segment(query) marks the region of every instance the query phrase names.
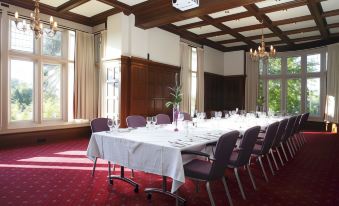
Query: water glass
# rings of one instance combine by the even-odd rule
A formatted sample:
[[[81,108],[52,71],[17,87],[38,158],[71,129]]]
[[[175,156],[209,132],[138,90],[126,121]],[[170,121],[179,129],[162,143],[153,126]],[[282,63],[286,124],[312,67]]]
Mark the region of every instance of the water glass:
[[[183,113],[179,113],[178,115],[178,119],[179,121],[183,121],[184,119],[184,114]]]
[[[107,126],[108,126],[110,131],[112,131],[113,126],[114,128],[114,123],[112,118],[107,118]]]
[[[115,117],[113,121],[114,126],[116,131],[118,131],[118,129],[120,126],[120,119],[117,117]]]
[[[146,117],[147,127],[148,129],[152,123],[153,119],[153,117]]]

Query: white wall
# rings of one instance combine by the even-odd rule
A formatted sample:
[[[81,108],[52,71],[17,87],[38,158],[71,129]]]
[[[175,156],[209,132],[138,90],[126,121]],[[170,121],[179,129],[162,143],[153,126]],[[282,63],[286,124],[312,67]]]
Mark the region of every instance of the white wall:
[[[180,66],[180,38],[179,36],[160,29],[156,28],[145,30],[135,27],[135,19],[134,15],[126,16],[122,13],[121,13],[108,17],[107,26],[108,44],[111,48],[111,52],[117,55],[109,55],[112,56],[121,55],[138,57],[146,59],[148,53],[150,56],[150,60],[171,65]]]
[[[204,46],[204,68],[205,72],[213,73],[215,74],[224,75],[224,53],[222,52],[206,46]]]
[[[234,75],[243,75],[244,73],[244,51],[235,51],[233,52],[228,52],[224,53],[224,64],[223,62],[224,74],[225,76]]]

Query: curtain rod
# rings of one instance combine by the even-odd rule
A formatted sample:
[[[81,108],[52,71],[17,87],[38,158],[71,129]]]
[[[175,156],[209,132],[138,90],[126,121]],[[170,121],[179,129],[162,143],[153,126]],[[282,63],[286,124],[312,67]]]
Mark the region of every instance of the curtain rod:
[[[201,45],[186,39],[182,38],[180,38],[180,42],[182,42],[187,43],[189,46],[202,48],[204,47]]]
[[[101,32],[103,30],[98,31],[94,33],[89,33],[91,32],[80,30],[82,29],[77,29],[58,24],[58,27],[64,29],[65,29],[76,32],[77,31],[79,31],[91,34],[96,34]],[[21,18],[26,20],[30,20],[30,17],[24,16],[25,15],[20,15]],[[8,12],[8,15],[14,17],[14,13],[12,12]],[[46,24],[50,23],[48,22],[43,20],[39,20],[42,22]]]

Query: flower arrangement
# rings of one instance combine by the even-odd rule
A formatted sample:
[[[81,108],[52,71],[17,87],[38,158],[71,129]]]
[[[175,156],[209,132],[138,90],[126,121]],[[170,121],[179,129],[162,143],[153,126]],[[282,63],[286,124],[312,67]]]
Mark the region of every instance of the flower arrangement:
[[[173,87],[169,87],[170,91],[171,91],[170,94],[172,97],[173,98],[172,101],[170,101],[166,102],[165,106],[168,107],[172,106],[173,108],[173,122],[175,122],[175,131],[178,131],[177,124],[178,117],[180,112],[179,109],[179,105],[182,101],[182,91],[181,93],[182,86],[180,85],[178,85],[178,75],[176,72],[175,79],[175,86]]]

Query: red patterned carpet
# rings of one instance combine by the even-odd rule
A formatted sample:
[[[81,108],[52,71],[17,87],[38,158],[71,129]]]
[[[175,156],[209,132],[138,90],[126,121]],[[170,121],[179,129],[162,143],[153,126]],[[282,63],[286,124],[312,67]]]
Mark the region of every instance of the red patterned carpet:
[[[10,149],[0,151],[0,205],[108,205],[134,205],[138,206],[147,205],[175,205],[175,200],[154,193],[152,201],[148,201],[143,191],[145,187],[160,187],[162,179],[158,176],[136,171],[134,180],[140,184],[140,190],[138,194],[133,193],[131,185],[116,181],[112,187],[107,184],[106,175],[107,175],[105,161],[100,161],[94,178],[91,177],[92,162],[85,157],[88,139],[84,139],[58,143]],[[242,200],[232,171],[227,171],[229,185],[235,206],[240,205],[248,206],[255,205],[275,205],[279,206],[292,205],[303,205],[308,206],[313,205],[330,206],[339,205],[339,135],[309,133],[307,136],[308,142],[299,152],[295,158],[277,172],[276,176],[271,176],[266,160],[266,170],[269,175],[270,182],[266,184],[257,165],[252,166],[256,182],[259,190],[254,192],[250,183],[247,173],[241,171],[241,176],[245,191],[248,197],[246,201]],[[180,194],[187,200],[187,205],[209,205],[209,201],[205,187],[201,184],[201,191],[196,194],[193,182],[188,180],[180,190]],[[221,181],[211,185],[217,205],[228,205]],[[125,175],[131,175],[128,170]]]

